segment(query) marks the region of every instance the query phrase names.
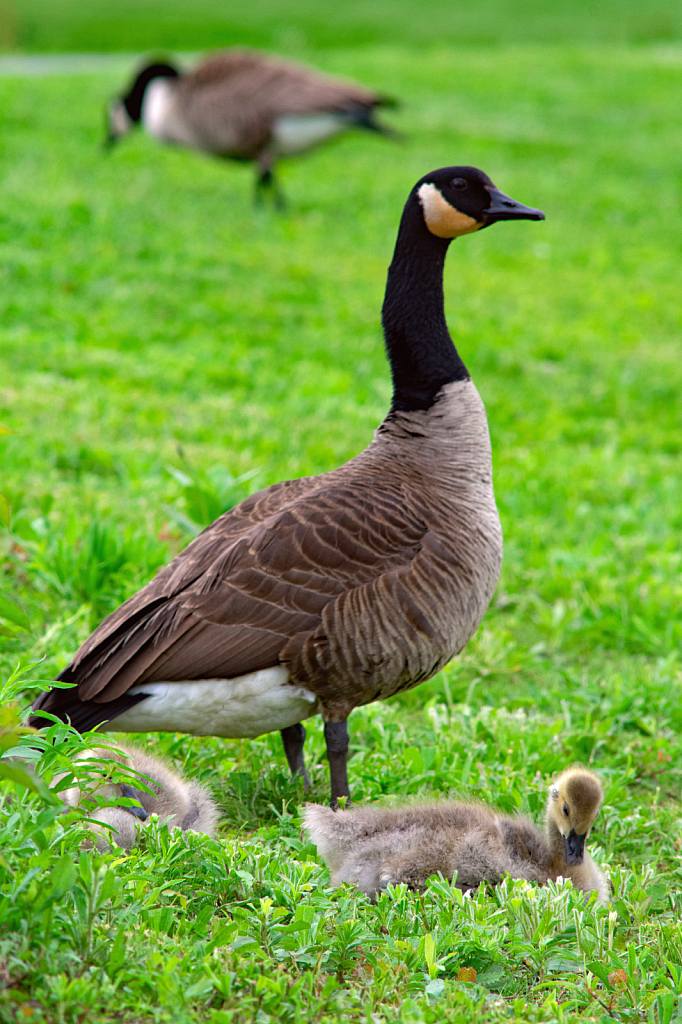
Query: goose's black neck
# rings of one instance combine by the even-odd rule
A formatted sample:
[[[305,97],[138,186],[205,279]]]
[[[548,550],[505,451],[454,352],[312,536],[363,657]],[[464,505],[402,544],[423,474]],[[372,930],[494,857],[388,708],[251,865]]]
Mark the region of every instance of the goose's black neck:
[[[148,85],[157,78],[177,79],[179,75],[177,69],[167,63],[156,63],[147,66],[140,71],[127,94],[121,98],[130,119],[136,124],[140,123],[145,91]]]
[[[394,391],[391,411],[402,410],[427,409],[434,403],[437,393],[447,383],[470,378],[449,334],[444,312],[443,269],[450,240],[434,236],[426,226],[418,196],[414,191],[405,206],[398,234],[393,260],[389,269],[382,318],[386,348],[392,371]]]

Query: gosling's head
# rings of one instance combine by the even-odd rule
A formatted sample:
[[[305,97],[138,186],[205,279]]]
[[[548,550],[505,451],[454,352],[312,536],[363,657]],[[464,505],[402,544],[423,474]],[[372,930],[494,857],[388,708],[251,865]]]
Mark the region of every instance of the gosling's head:
[[[583,860],[585,843],[600,809],[603,799],[603,789],[598,779],[586,770],[579,768],[567,770],[550,785],[548,797],[548,817],[564,838],[566,861],[568,865],[580,865]]]
[[[140,124],[145,93],[148,86],[152,81],[162,78],[177,78],[179,74],[178,70],[168,63],[157,62],[147,64],[139,71],[126,92],[111,102],[106,111],[107,131],[104,145],[111,148],[119,138],[129,133],[135,126]]]
[[[542,211],[520,204],[500,191],[483,171],[469,166],[453,166],[436,170],[420,179],[414,190],[420,203],[427,228],[434,235],[441,238],[450,239],[476,231],[498,221],[520,219],[545,220]]]

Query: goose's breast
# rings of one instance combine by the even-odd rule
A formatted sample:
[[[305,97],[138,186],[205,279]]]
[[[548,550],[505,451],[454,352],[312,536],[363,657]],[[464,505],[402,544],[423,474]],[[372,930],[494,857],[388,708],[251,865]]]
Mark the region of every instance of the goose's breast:
[[[179,114],[177,108],[174,84],[166,78],[160,78],[152,81],[146,88],[141,113],[141,120],[146,133],[161,141],[191,147],[198,145],[196,134]]]
[[[290,684],[288,671],[281,665],[229,679],[207,679],[183,681],[145,683],[132,688],[130,694],[146,694],[144,699],[112,721],[107,727],[108,731],[123,732],[175,731],[196,735],[209,735],[230,738],[254,737],[290,726],[310,717],[320,710],[317,696],[301,686]]]

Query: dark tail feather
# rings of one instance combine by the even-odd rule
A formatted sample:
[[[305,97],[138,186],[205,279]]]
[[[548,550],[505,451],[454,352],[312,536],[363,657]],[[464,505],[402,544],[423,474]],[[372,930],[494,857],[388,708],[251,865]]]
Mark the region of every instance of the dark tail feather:
[[[381,94],[376,98],[376,107],[383,107],[387,109],[399,109],[402,105],[401,101],[391,95]]]
[[[383,123],[376,120],[374,109],[363,109],[353,113],[353,124],[359,128],[379,134],[396,141],[400,141],[404,139],[404,135],[391,127]]]
[[[38,729],[50,726],[54,723],[41,715],[41,711],[47,712],[66,722],[70,721],[71,725],[80,733],[86,732],[101,724],[109,722],[145,698],[145,694],[132,695],[127,693],[111,701],[104,703],[98,703],[92,700],[79,701],[75,687],[66,689],[52,689],[41,694],[33,704],[33,712],[28,721],[29,725]]]

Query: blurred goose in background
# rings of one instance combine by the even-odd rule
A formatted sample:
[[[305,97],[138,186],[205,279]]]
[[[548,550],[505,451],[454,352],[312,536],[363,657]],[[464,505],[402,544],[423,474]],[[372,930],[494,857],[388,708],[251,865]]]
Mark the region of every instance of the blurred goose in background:
[[[450,241],[506,219],[542,220],[543,213],[506,197],[480,169],[460,166],[437,169],[419,180],[408,195],[388,276],[382,315],[386,348],[393,376],[393,404],[368,447],[345,465],[328,473],[269,486],[222,515],[140,591],[102,622],[58,678],[75,686],[45,691],[34,704],[33,726],[44,726],[46,711],[83,731],[102,723],[115,732],[171,731],[238,738],[280,730],[291,771],[304,774],[302,721],[319,712],[323,715],[333,803],[347,795],[348,718],[353,708],[391,696],[429,679],[461,651],[479,626],[497,584],[502,558],[502,536],[493,490],[490,441],[484,405],[450,337],[444,315],[443,268]]]
[[[350,82],[335,79],[309,68],[255,52],[234,50],[211,56],[185,75],[168,63],[150,63],[139,72],[127,92],[109,106],[109,145],[140,123],[154,138],[223,157],[257,163],[256,199],[269,189],[281,206],[283,202],[272,171],[277,158],[301,153],[349,128],[358,127],[386,135],[395,134],[375,119],[376,107],[396,105],[394,101]]]
[[[603,791],[598,778],[583,769],[570,769],[549,786],[544,834],[527,817],[504,817],[482,804],[445,802],[393,809],[358,807],[343,811],[317,805],[307,805],[304,814],[305,827],[330,871],[333,886],[351,882],[370,898],[388,885],[404,884],[423,893],[429,877],[439,872],[450,881],[456,873],[456,886],[465,891],[485,882],[498,885],[504,875],[542,883],[562,877],[571,878],[575,888],[587,892],[596,891],[601,901],[609,900],[609,885],[600,869],[585,850],[585,844],[603,801]]]
[[[158,815],[161,823],[166,822],[173,828],[214,836],[218,813],[216,805],[206,790],[196,783],[185,779],[160,760],[136,748],[117,744],[117,751],[107,748],[95,748],[84,753],[78,760],[94,759],[105,764],[93,765],[91,776],[95,781],[101,772],[106,772],[106,763],[118,763],[147,777],[142,780],[154,793],[123,783],[106,783],[96,788],[97,795],[113,801],[121,797],[138,801],[138,806],[114,806],[99,808],[91,814],[96,821],[90,827],[97,837],[96,844],[99,851],[107,851],[112,843],[129,853],[136,840],[136,822],[146,823],[152,813]],[[76,807],[87,794],[75,786],[63,792],[62,797],[69,806]],[[115,832],[100,826],[99,821],[113,826]]]

